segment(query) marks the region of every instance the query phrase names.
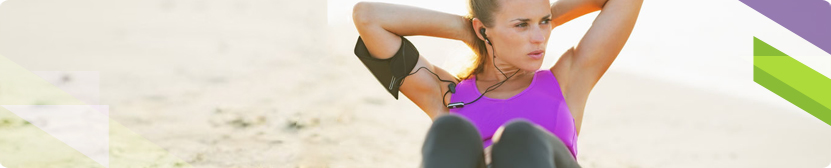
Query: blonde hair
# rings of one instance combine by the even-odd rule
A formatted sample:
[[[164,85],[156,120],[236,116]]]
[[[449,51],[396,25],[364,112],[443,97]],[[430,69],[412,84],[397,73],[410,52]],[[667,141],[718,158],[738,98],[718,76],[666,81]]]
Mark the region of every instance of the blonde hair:
[[[477,18],[487,27],[491,27],[493,20],[493,15],[497,10],[499,6],[497,2],[499,0],[468,0],[469,8],[469,14],[464,17],[471,21],[475,18]],[[477,41],[476,39],[474,43],[468,46],[473,50],[475,55],[472,59],[472,64],[461,70],[457,75],[458,78],[463,80],[467,79],[476,74],[480,73],[484,71],[484,67],[485,61],[488,55],[485,42],[477,37]]]

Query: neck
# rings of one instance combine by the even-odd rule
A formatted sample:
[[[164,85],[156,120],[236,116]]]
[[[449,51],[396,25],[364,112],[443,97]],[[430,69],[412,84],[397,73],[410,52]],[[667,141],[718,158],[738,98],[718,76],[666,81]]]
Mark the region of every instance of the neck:
[[[500,61],[497,57],[496,65],[499,69],[498,70],[494,67],[494,63],[490,59],[486,61],[484,66],[483,72],[477,75],[477,80],[494,81],[501,81],[506,80],[507,77],[511,77],[512,79],[518,76],[521,76],[530,72],[520,69],[507,63]]]

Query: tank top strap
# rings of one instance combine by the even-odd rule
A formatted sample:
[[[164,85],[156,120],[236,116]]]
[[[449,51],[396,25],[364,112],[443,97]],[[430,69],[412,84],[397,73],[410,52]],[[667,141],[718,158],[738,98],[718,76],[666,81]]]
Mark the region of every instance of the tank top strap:
[[[535,80],[534,84],[539,86],[535,86],[533,87],[539,89],[543,90],[546,90],[546,92],[553,92],[558,93],[562,96],[562,92],[558,81],[551,71],[547,69],[544,69],[536,71],[535,76]]]
[[[475,75],[467,79],[463,80],[459,83],[457,84],[456,89],[456,93],[452,94],[451,98],[451,102],[458,102],[464,100],[465,100],[469,101],[478,97],[479,93],[475,85],[476,78]]]

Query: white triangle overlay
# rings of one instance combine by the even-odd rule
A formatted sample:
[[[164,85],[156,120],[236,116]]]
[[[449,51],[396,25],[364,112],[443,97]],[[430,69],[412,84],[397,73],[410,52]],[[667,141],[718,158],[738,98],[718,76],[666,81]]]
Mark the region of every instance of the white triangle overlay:
[[[104,105],[0,105],[59,140],[105,167],[109,167],[109,107]],[[88,104],[99,104],[100,98],[100,85],[99,73],[95,71],[32,71],[32,73],[40,77],[54,86],[82,101]],[[0,168],[5,168],[1,164]]]
[[[93,106],[87,105],[1,105],[5,108],[59,140],[102,165],[108,168],[109,156],[109,107],[98,105]]]

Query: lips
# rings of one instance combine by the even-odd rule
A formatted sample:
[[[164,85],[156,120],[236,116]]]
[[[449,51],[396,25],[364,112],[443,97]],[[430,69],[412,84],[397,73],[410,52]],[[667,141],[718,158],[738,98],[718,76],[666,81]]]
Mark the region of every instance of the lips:
[[[534,59],[538,59],[542,58],[543,55],[545,51],[543,50],[538,50],[531,52],[527,54],[530,57]]]

